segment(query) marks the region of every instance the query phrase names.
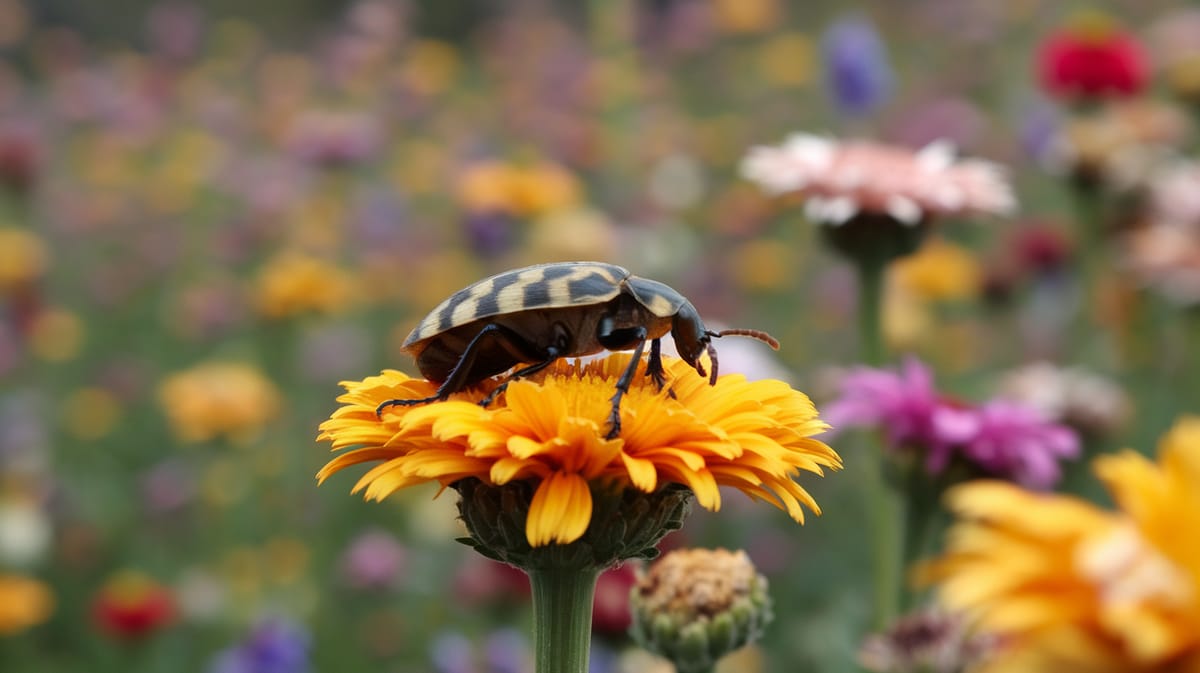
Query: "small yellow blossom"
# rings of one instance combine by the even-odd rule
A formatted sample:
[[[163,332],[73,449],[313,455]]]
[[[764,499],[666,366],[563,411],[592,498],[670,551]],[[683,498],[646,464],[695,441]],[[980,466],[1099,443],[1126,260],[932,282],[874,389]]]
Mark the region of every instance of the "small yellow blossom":
[[[46,246],[40,238],[24,229],[12,227],[0,227],[0,291],[6,291],[39,279],[45,271],[48,260]]]
[[[379,462],[355,486],[370,499],[382,499],[401,489],[434,480],[445,487],[471,476],[493,486],[524,480],[535,486],[525,530],[531,547],[576,541],[588,528],[592,513],[591,483],[614,483],[649,494],[668,482],[688,486],[701,506],[716,511],[721,503],[720,485],[728,485],[783,509],[796,521],[804,521],[802,506],[820,513],[810,494],[794,480],[804,471],[822,474],[824,468],[840,468],[840,456],[814,437],[826,429],[808,397],[777,380],[750,382],[738,374],[722,376],[713,387],[680,359],[664,359],[673,397],[641,375],[621,402],[621,435],[608,439],[607,419],[615,383],[627,365],[629,355],[616,355],[584,365],[560,360],[542,374],[513,382],[502,396],[486,409],[477,404],[494,382],[435,403],[410,407],[391,406],[379,418],[375,408],[386,399],[428,397],[436,385],[390,370],[364,380],[343,383],[348,392],[338,399],[344,404],[321,427],[320,439],[331,442],[335,451],[351,449],[334,458],[317,475],[321,481],[347,466],[367,462]]]
[[[547,161],[539,161],[529,164],[513,164],[490,161],[472,165],[462,177],[459,186],[459,198],[467,209],[473,211],[500,211],[523,217],[546,214],[578,204],[581,199],[581,188],[577,178],[565,168]]]
[[[289,318],[310,313],[331,314],[343,310],[355,294],[356,284],[351,274],[335,264],[319,258],[296,252],[284,252],[269,261],[259,273],[255,288],[255,304],[262,315],[275,319]]]
[[[171,375],[160,386],[159,399],[177,436],[183,441],[198,442],[225,436],[235,440],[247,438],[257,434],[280,410],[280,395],[274,384],[255,368],[241,363],[209,362]]]
[[[712,0],[713,7],[718,24],[729,33],[752,33],[766,30],[777,25],[781,13],[781,9],[778,0]]]
[[[1094,469],[1112,494],[1119,510],[1106,511],[1071,496],[1035,494],[1001,482],[976,482],[951,490],[947,504],[961,517],[950,533],[947,553],[920,569],[918,578],[939,583],[939,597],[950,609],[964,612],[981,632],[997,634],[1003,644],[996,657],[978,670],[982,673],[1057,673],[1065,670],[1092,673],[1189,673],[1200,670],[1200,538],[1191,533],[1200,529],[1200,417],[1184,418],[1160,442],[1158,463],[1130,450],[1096,459]]]
[[[758,66],[766,80],[780,87],[795,87],[807,84],[812,80],[817,61],[816,50],[812,40],[800,33],[786,33],[772,38],[761,47],[758,54]]]
[[[983,273],[980,263],[973,254],[966,249],[942,238],[931,238],[915,254],[900,259],[891,266],[895,281],[903,285],[916,296],[932,301],[961,301],[968,300],[978,295],[983,281]]]
[[[16,634],[46,621],[53,614],[55,601],[52,592],[44,583],[26,576],[9,574],[0,574],[0,636]]]

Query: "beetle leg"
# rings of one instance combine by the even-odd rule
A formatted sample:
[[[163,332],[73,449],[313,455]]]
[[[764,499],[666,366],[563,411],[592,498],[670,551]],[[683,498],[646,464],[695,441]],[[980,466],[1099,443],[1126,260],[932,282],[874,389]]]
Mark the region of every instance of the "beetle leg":
[[[652,379],[660,393],[666,384],[665,371],[661,355],[661,339],[653,339],[651,343],[650,353],[646,370],[646,375]],[[677,398],[672,388],[668,390],[668,394],[673,399]]]
[[[498,395],[505,391],[510,383],[514,380],[526,377],[535,373],[543,369],[553,363],[562,356],[559,348],[553,347],[549,347],[547,351],[545,360],[516,371],[509,376],[491,392],[478,403],[481,407],[487,407],[493,402]]]
[[[391,399],[380,404],[376,410],[377,416],[381,416],[383,411],[390,406],[412,406],[445,400],[452,394],[461,390],[467,386],[469,375],[481,349],[485,339],[495,340],[505,349],[522,358],[527,358],[531,350],[527,341],[511,329],[495,323],[489,323],[480,330],[467,346],[454,368],[432,396],[415,399]]]
[[[644,352],[646,332],[645,328],[639,327],[639,338],[632,358],[629,364],[616,384],[616,391],[611,399],[612,407],[609,419],[611,427],[605,439],[612,439],[620,435],[620,420],[619,409],[621,399],[628,391]]]

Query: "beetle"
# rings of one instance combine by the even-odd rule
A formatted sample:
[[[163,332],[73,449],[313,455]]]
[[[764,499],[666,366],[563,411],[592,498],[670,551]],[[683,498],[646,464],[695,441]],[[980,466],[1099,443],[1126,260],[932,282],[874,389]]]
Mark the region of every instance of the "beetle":
[[[409,406],[444,400],[468,386],[523,364],[479,404],[486,407],[511,381],[534,374],[560,358],[585,356],[603,351],[634,350],[634,356],[616,384],[609,421],[609,439],[620,434],[619,407],[621,399],[628,391],[648,340],[651,350],[645,373],[662,389],[665,384],[660,338],[671,332],[680,357],[703,377],[708,375],[699,358],[707,352],[713,365],[709,383],[715,385],[719,368],[712,339],[732,335],[752,337],[778,349],[779,342],[763,331],[747,329],[708,331],[692,303],[667,284],[634,275],[620,266],[598,262],[560,262],[529,266],[490,276],[453,294],[429,313],[409,334],[401,348],[413,356],[423,377],[440,385],[434,395],[425,398],[388,400],[377,406],[377,416],[390,406]]]

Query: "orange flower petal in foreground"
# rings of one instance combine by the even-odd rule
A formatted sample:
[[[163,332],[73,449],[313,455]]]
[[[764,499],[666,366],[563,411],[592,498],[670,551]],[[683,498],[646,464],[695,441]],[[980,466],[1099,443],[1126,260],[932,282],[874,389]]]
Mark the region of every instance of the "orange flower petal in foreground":
[[[939,583],[939,598],[950,608],[965,612],[980,630],[1000,635],[1007,644],[994,661],[978,670],[988,673],[1193,673],[1200,670],[1200,540],[1195,533],[1200,527],[1200,417],[1182,421],[1162,440],[1158,464],[1132,451],[1098,458],[1094,466],[1121,509],[1111,513],[1072,497],[1030,493],[1011,485],[991,481],[964,485],[950,492],[949,505],[961,518],[950,533],[947,553],[921,569],[922,580]]]
[[[819,514],[817,503],[794,479],[803,471],[822,474],[824,468],[840,468],[841,458],[829,447],[812,437],[827,429],[808,397],[777,381],[749,382],[739,375],[722,376],[713,387],[679,359],[664,360],[674,399],[640,374],[621,404],[622,434],[607,440],[607,418],[616,382],[628,362],[628,355],[616,355],[586,364],[559,361],[542,375],[513,382],[499,399],[486,409],[476,404],[494,383],[453,396],[451,400],[413,407],[391,407],[378,419],[374,410],[383,401],[394,398],[418,398],[433,394],[434,385],[391,370],[359,382],[347,382],[342,406],[321,427],[320,440],[330,441],[335,451],[350,449],[331,460],[317,476],[321,482],[342,468],[358,463],[377,463],[356,485],[369,499],[381,499],[402,488],[431,481],[447,486],[472,476],[491,486],[526,480],[535,488],[526,525],[526,538],[532,547],[576,541],[587,530],[592,514],[592,483],[616,484],[648,493],[670,482],[688,486],[702,507],[716,511],[720,505],[720,485],[731,486],[785,510],[795,521],[804,522],[803,506]]]

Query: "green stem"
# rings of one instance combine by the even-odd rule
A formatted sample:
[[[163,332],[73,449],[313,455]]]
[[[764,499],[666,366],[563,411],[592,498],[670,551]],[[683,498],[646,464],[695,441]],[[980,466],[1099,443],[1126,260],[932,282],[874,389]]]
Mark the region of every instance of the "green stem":
[[[859,334],[862,362],[873,367],[882,366],[884,358],[884,351],[881,319],[882,311],[883,274],[886,264],[881,260],[861,260],[856,265],[858,273],[859,286],[858,291],[859,295],[858,308]]]
[[[873,442],[863,468],[869,520],[872,531],[872,566],[874,585],[874,626],[878,631],[889,625],[899,614],[906,503],[901,494],[887,483],[885,468],[887,458],[882,442]],[[886,262],[881,255],[861,258],[856,265],[859,279],[859,333],[862,362],[877,367],[884,363],[884,349],[881,319],[883,278]]]
[[[537,673],[587,673],[588,667],[594,592],[599,570],[592,568],[552,568],[528,570],[532,591],[534,626],[535,669]]]
[[[1097,329],[1097,318],[1095,314],[1099,281],[1106,267],[1104,196],[1098,187],[1087,185],[1073,185],[1071,189],[1078,236],[1079,309],[1072,324],[1072,330],[1066,336],[1070,338],[1070,347],[1079,349],[1085,358],[1094,358],[1098,347],[1107,346],[1107,338],[1112,336]]]

